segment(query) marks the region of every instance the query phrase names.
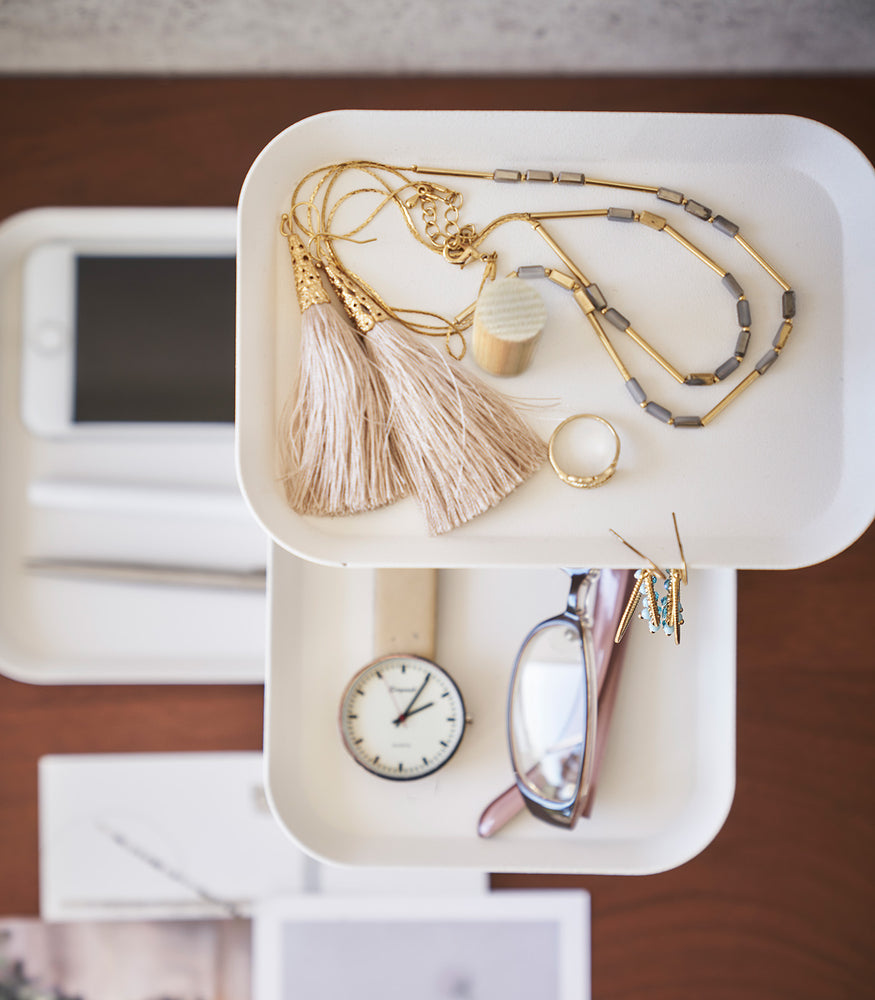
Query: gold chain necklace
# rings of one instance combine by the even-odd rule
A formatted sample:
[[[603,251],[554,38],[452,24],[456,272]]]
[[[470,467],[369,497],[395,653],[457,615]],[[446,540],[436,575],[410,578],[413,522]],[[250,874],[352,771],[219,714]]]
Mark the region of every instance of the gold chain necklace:
[[[523,278],[545,277],[569,292],[583,312],[625,384],[632,399],[647,414],[672,427],[690,428],[706,426],[771,367],[788,342],[796,313],[796,294],[789,283],[743,238],[737,225],[703,204],[667,187],[591,178],[579,172],[501,169],[486,171],[424,166],[396,167],[370,161],[349,161],[312,171],[296,186],[291,215],[309,241],[311,249],[326,267],[340,272],[383,312],[415,332],[446,337],[448,350],[457,357],[464,355],[464,332],[471,324],[476,302],[450,320],[422,310],[393,310],[369,285],[342,265],[335,242],[357,239],[366,226],[390,203],[400,210],[409,231],[419,242],[461,268],[474,261],[485,265],[483,283],[496,275],[497,254],[480,248],[501,225],[520,221],[532,227],[568,270],[539,265],[519,266],[514,273]],[[619,310],[608,304],[597,284],[593,283],[546,229],[549,220],[599,218],[614,222],[639,224],[668,236],[717,274],[735,301],[739,330],[733,353],[712,372],[683,373],[640,334]],[[545,212],[515,212],[500,216],[478,232],[473,225],[460,225],[463,194],[432,181],[411,179],[410,174],[488,180],[503,184],[552,184],[601,187],[649,194],[708,224],[737,244],[782,290],[781,310],[782,320],[769,348],[750,373],[703,416],[677,415],[648,397],[640,382],[629,372],[607,335],[603,321],[622,332],[680,384],[696,386],[714,385],[734,374],[745,357],[751,338],[751,306],[738,279],[656,213],[616,207]],[[359,226],[345,233],[331,232],[338,209],[353,197],[365,194],[378,195],[378,205]],[[337,180],[349,170],[361,170],[369,179],[369,185],[331,199]],[[317,182],[309,199],[302,202],[302,189],[313,178]],[[452,336],[462,337],[462,352],[450,350]]]

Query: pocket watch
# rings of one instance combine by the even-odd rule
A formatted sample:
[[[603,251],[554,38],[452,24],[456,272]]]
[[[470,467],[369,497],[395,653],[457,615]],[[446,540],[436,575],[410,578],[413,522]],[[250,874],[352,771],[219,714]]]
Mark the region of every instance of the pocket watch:
[[[344,747],[355,761],[376,776],[398,781],[413,780],[432,774],[449,761],[462,741],[467,721],[463,696],[451,676],[433,660],[437,576],[434,569],[381,569],[376,571],[375,616],[375,644],[378,656],[355,674],[342,695],[338,725]]]

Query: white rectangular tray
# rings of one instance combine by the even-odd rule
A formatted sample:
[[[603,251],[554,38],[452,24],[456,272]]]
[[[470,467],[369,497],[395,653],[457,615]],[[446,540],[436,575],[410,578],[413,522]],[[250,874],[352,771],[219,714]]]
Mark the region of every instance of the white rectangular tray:
[[[114,563],[161,564],[246,571],[265,565],[267,542],[240,495],[235,473],[233,432],[230,427],[183,433],[178,441],[115,439],[98,435],[63,440],[30,434],[23,424],[19,405],[22,361],[21,266],[26,253],[44,242],[69,240],[98,245],[130,243],[135,252],[151,240],[161,247],[171,238],[189,244],[196,240],[234,252],[235,209],[47,208],[20,213],[0,226],[0,616],[0,672],[29,683],[258,683],[263,679],[265,592],[40,575],[27,569],[29,559],[52,557]]]
[[[238,216],[238,464],[242,487],[259,521],[278,544],[311,560],[344,565],[629,565],[633,560],[607,530],[614,527],[658,561],[674,557],[670,511],[677,510],[689,562],[699,567],[784,568],[818,562],[844,548],[866,528],[875,510],[875,478],[869,456],[875,425],[867,374],[875,368],[867,274],[875,253],[875,178],[871,165],[847,139],[819,123],[797,117],[604,113],[338,111],[304,120],[278,135],[257,157],[242,188]],[[445,536],[430,538],[416,503],[409,499],[375,512],[339,518],[300,517],[287,507],[278,478],[277,438],[281,409],[292,392],[298,360],[300,321],[286,242],[278,229],[296,183],[311,169],[361,157],[399,165],[423,164],[490,171],[496,168],[576,170],[592,176],[673,188],[725,215],[798,292],[798,312],[792,336],[778,363],[704,429],[669,428],[636,408],[616,370],[569,296],[549,282],[540,282],[548,307],[548,323],[530,369],[520,377],[494,381],[512,397],[533,402],[529,418],[546,439],[561,419],[575,412],[595,412],[614,424],[622,441],[618,472],[604,488],[586,491],[570,489],[546,466],[498,506]],[[634,327],[685,372],[712,371],[734,351],[738,329],[733,300],[715,273],[664,235],[642,226],[614,225],[601,218],[559,223],[554,234]],[[760,361],[781,325],[781,289],[733,240],[654,195],[590,185],[496,184],[489,180],[434,177],[465,195],[462,220],[482,227],[498,215],[515,210],[626,207],[658,213],[738,279],[752,303],[752,344],[739,370],[716,387],[679,386],[612,327],[606,327],[626,365],[653,398],[676,413],[705,414]],[[455,315],[474,300],[483,270],[474,264],[461,272],[383,221],[384,211],[367,230],[377,243],[338,245],[338,254],[391,304]],[[500,276],[521,264],[558,264],[526,227],[506,227],[483,247],[498,250]]]
[[[681,646],[633,621],[592,816],[569,833],[522,814],[489,840],[477,837],[480,812],[513,781],[506,743],[505,706],[514,653],[530,627],[563,609],[567,588],[566,574],[554,569],[444,569],[439,574],[437,659],[459,683],[472,721],[454,758],[433,776],[406,783],[382,780],[359,767],[343,750],[338,729],[339,702],[347,681],[373,657],[373,569],[328,567],[303,561],[274,545],[270,573],[271,635],[267,671],[265,747],[267,793],[278,822],[305,851],[328,863],[393,867],[452,867],[491,871],[635,874],[655,872],[679,865],[703,849],[722,826],[734,793],[735,701],[735,572],[728,570],[695,571],[684,593],[686,628]]]

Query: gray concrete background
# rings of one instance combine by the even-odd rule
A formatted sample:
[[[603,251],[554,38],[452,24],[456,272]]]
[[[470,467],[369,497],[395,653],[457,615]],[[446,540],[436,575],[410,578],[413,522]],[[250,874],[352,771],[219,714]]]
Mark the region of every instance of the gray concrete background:
[[[207,74],[265,73],[282,74],[453,74],[562,75],[707,72],[772,73],[872,72],[875,68],[875,0],[547,0],[307,0],[0,0],[0,72],[5,74],[60,73]]]

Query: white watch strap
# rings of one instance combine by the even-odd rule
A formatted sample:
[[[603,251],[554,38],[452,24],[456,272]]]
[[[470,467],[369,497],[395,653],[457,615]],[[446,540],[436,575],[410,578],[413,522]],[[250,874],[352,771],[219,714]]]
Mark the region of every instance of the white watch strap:
[[[376,570],[374,611],[375,621],[375,656],[395,653],[410,653],[433,660],[435,649],[437,586],[437,571],[432,568],[384,568]]]

